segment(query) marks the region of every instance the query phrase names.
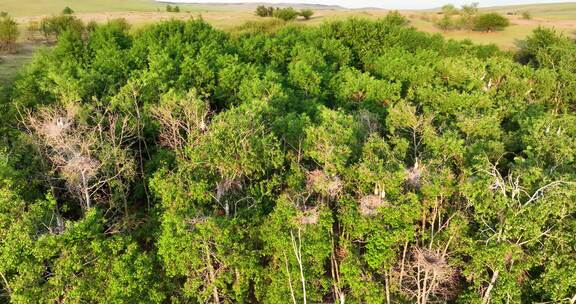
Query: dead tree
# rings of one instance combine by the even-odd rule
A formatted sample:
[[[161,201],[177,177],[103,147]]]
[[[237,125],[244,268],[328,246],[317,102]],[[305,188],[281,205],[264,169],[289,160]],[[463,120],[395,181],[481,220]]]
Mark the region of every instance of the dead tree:
[[[207,126],[209,111],[208,103],[201,100],[197,97],[195,92],[190,92],[184,96],[179,96],[175,94],[171,94],[165,95],[159,104],[151,108],[151,113],[160,126],[159,140],[161,145],[169,148],[178,153],[183,151],[189,140],[202,133],[207,130]]]
[[[132,131],[126,119],[122,120],[115,116],[109,115],[93,126],[80,124],[76,120],[76,112],[74,107],[67,108],[47,108],[28,114],[24,122],[26,127],[45,158],[49,160],[52,165],[52,172],[58,177],[64,180],[69,191],[79,198],[84,208],[92,208],[95,194],[101,190],[112,181],[130,175],[133,170],[126,151],[132,136]]]

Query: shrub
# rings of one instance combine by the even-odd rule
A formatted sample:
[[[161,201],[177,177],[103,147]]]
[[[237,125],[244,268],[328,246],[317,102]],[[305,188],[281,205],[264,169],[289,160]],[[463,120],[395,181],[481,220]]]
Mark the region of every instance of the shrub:
[[[169,12],[173,12],[173,9],[171,5],[167,5],[166,7],[166,11]]]
[[[27,26],[26,29],[27,39],[33,41],[31,40],[36,40],[36,33],[40,32],[40,23],[37,21],[30,21]]]
[[[259,5],[256,9],[255,14],[260,17],[268,17],[268,9],[267,7],[263,5]]]
[[[509,20],[505,17],[497,13],[486,13],[488,14],[483,14],[477,17],[474,22],[474,30],[479,31],[486,31],[486,32],[503,30],[505,28],[510,25]]]
[[[450,15],[445,14],[440,20],[436,22],[436,26],[441,29],[441,30],[446,31],[454,29],[454,27],[455,25],[453,20]]]
[[[59,16],[47,17],[43,19],[40,24],[40,28],[44,35],[46,39],[53,39],[57,40],[60,35],[66,31],[69,31],[81,34],[84,30],[84,26],[83,22],[79,19],[73,16],[66,15]]]
[[[442,9],[442,13],[446,16],[452,16],[458,14],[458,9],[452,4],[447,4],[443,6],[442,5],[441,11]]]
[[[277,9],[273,12],[273,16],[276,18],[283,19],[281,20],[288,21],[294,20],[298,17],[299,13],[296,10],[291,7],[286,8],[278,9]]]
[[[74,12],[71,8],[67,6],[67,7],[64,8],[62,12],[62,14],[67,15],[75,14],[74,13]]]
[[[172,10],[172,12],[179,13],[180,11],[180,10],[179,6],[174,6]]]
[[[15,44],[19,33],[17,26],[17,24],[14,19],[8,16],[0,17],[0,51],[14,52],[15,48]]]
[[[460,18],[458,19],[459,27],[465,29],[470,30],[474,29],[475,23],[475,21],[478,15],[478,3],[473,3],[469,5],[463,5],[459,13],[460,14]]]
[[[314,15],[314,11],[310,9],[302,9],[300,12],[300,16],[304,17],[304,19],[308,20]]]
[[[526,11],[524,12],[522,12],[522,19],[527,20],[533,19],[532,18],[532,16],[530,12]]]
[[[404,26],[408,25],[409,21],[397,11],[391,11],[385,16],[384,20],[387,24],[400,26]]]

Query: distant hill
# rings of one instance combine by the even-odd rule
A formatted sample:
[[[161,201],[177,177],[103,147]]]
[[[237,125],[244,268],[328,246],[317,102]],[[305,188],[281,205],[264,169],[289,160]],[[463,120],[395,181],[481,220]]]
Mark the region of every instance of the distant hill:
[[[234,3],[216,2],[207,3],[200,1],[196,1],[192,0],[184,2],[182,1],[176,2],[168,0],[154,0],[161,3],[179,5],[183,4],[190,5],[203,5],[226,6],[246,7],[253,8],[260,5],[279,7],[285,7],[304,8],[308,8],[320,10],[342,10],[347,9],[341,6],[335,5],[314,4],[298,3],[292,3],[288,2],[282,3],[255,2]]]
[[[532,16],[537,17],[545,17],[551,19],[555,19],[576,20],[576,2],[567,2],[565,3],[557,3],[535,4],[521,5],[501,6],[485,8],[481,10],[494,11],[504,14],[513,13],[529,12]]]

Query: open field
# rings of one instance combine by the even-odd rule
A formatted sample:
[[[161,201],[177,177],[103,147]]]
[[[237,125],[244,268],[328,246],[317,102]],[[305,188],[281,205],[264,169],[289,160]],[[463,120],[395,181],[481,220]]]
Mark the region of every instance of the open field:
[[[541,18],[557,20],[570,20],[574,21],[576,18],[576,2],[568,2],[566,3],[538,4],[527,5],[505,6],[488,8],[483,10],[489,11],[493,11],[498,12],[503,14],[512,13],[516,13],[529,12],[533,16],[537,18]]]

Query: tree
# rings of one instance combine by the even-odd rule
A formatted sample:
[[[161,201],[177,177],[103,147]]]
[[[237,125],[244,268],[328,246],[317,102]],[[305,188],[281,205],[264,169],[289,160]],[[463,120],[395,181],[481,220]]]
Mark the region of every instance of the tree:
[[[166,6],[166,12],[173,12],[173,7],[169,4],[167,5]]]
[[[16,22],[9,16],[0,17],[0,51],[5,52],[14,52],[17,38],[18,38],[19,32]]]
[[[179,6],[174,6],[172,10],[172,12],[179,13],[180,11],[180,10]]]
[[[37,21],[30,21],[26,27],[27,39],[32,41],[38,39],[37,36],[37,34],[39,34],[41,30],[40,27],[40,23]]]
[[[458,9],[452,4],[447,4],[443,6],[442,5],[441,11],[442,9],[442,13],[446,16],[452,16],[458,14]]]
[[[308,20],[314,15],[314,11],[310,9],[302,9],[299,14],[300,14],[300,16],[304,17],[304,19]]]
[[[69,15],[62,15],[60,16],[46,17],[41,20],[40,27],[46,39],[49,40],[51,39],[58,40],[60,36],[66,32],[72,33],[76,35],[81,35],[84,31],[84,25],[82,21],[76,17]]]
[[[479,4],[475,2],[475,3],[470,4],[466,5],[463,5],[460,11],[460,17],[459,22],[461,27],[468,30],[472,30],[474,29],[475,21],[477,17],[479,11],[478,6]]]
[[[81,28],[72,16],[59,16],[45,27],[59,39],[54,46],[38,53],[0,98],[0,294],[4,302],[27,303],[78,302],[133,303],[502,303],[564,303],[575,299],[576,169],[576,46],[572,38],[540,27],[519,44],[517,53],[419,32],[396,12],[387,17],[375,20],[353,18],[333,21],[314,27],[302,27],[279,20],[251,23],[232,33],[216,29],[201,19],[164,21],[133,32],[123,19]],[[456,28],[462,15],[452,17]]]
[[[522,19],[527,20],[528,20],[532,19],[532,15],[529,11],[526,11],[522,12]]]
[[[436,24],[441,30],[446,31],[450,30],[454,28],[454,22],[450,15],[445,14]]]
[[[258,5],[256,9],[255,14],[260,17],[269,17],[268,10],[268,8],[267,7],[263,5]]]
[[[288,8],[277,9],[273,12],[273,16],[276,18],[281,19],[285,21],[290,21],[294,20],[298,17],[299,13],[294,9],[292,7],[288,7]]]
[[[482,14],[477,17],[474,22],[474,30],[479,31],[484,31],[488,32],[493,31],[498,31],[502,30],[510,25],[509,21],[506,17],[501,15],[497,13],[489,13],[485,14]]]
[[[62,12],[62,14],[67,15],[75,14],[74,13],[74,12],[71,8],[67,6],[67,7],[64,8]]]

